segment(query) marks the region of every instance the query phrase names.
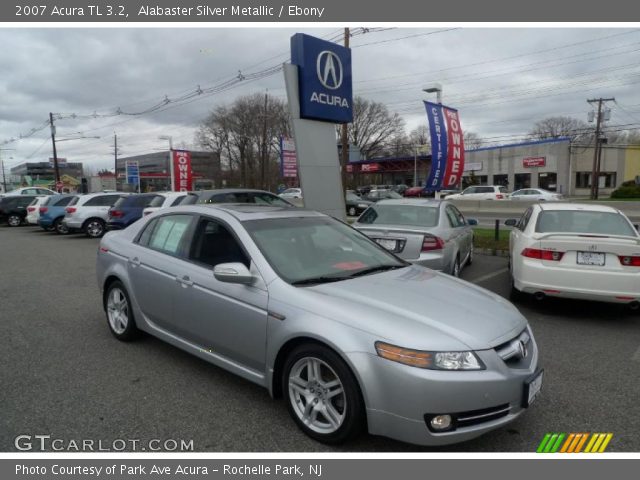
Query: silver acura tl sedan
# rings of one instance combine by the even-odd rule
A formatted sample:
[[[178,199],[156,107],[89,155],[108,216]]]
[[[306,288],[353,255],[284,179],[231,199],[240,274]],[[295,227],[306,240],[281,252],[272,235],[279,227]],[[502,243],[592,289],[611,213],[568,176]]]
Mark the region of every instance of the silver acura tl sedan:
[[[540,393],[543,375],[538,366],[538,350],[528,323],[514,306],[497,295],[453,277],[405,262],[350,226],[318,212],[268,206],[228,204],[181,206],[151,214],[124,230],[107,233],[100,243],[97,258],[97,274],[110,331],[118,340],[129,341],[144,331],[268,389],[272,397],[283,397],[293,419],[308,436],[326,443],[342,443],[366,429],[371,433],[421,445],[442,445],[467,440],[509,423],[521,415]]]
[[[473,219],[466,220],[462,214],[451,202],[437,200],[400,199],[398,200],[383,200],[369,207],[357,220],[353,226],[404,260],[458,277],[464,267],[473,261],[473,226],[478,222]]]

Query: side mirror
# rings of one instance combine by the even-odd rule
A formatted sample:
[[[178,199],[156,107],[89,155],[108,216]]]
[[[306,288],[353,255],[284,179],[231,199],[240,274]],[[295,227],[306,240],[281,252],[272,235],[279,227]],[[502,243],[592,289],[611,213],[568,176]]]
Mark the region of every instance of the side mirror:
[[[516,226],[517,222],[517,220],[515,219],[508,219],[503,223],[507,226]]]
[[[250,285],[255,281],[253,276],[244,264],[236,262],[232,263],[225,263],[216,265],[213,271],[214,277],[221,282]]]
[[[478,221],[475,219],[470,218],[468,219],[467,220],[467,224],[471,226],[476,226],[478,225]]]

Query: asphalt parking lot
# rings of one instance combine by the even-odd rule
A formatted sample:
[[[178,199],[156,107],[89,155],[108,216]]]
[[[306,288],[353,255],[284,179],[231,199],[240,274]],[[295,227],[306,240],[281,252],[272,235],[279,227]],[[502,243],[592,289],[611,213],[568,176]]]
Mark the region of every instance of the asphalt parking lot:
[[[192,439],[195,451],[433,451],[369,435],[336,449],[317,443],[299,431],[289,416],[282,401],[273,401],[265,390],[149,336],[129,345],[114,340],[107,327],[93,268],[98,242],[79,235],[59,236],[34,227],[9,228],[3,225],[0,229],[0,315],[3,334],[0,362],[2,385],[0,392],[0,451],[15,451],[14,438],[19,435],[47,435],[68,440],[161,439]],[[541,352],[541,363],[546,372],[543,394],[528,412],[511,425],[466,443],[439,449],[446,451],[534,452],[546,432],[612,432],[614,436],[607,451],[640,451],[640,418],[637,405],[640,392],[640,316],[617,306],[569,301],[545,301],[538,304],[528,300],[517,305],[531,324]],[[476,255],[474,264],[463,271],[463,278],[506,297],[509,292],[506,258]]]

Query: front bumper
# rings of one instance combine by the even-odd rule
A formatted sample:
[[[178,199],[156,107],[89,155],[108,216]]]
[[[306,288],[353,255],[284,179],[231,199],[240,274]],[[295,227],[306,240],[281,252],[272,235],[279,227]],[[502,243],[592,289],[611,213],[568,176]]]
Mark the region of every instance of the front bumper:
[[[361,384],[366,403],[369,432],[413,444],[429,446],[444,445],[466,441],[512,422],[527,410],[523,406],[525,383],[538,369],[538,350],[532,341],[530,363],[524,368],[510,368],[497,354],[495,350],[487,350],[476,352],[487,368],[480,371],[438,371],[410,367],[366,353],[355,353],[348,356],[360,375]],[[488,415],[475,422],[460,426],[454,430],[435,433],[428,428],[425,416],[441,414],[471,414],[478,412],[502,412],[498,415]]]

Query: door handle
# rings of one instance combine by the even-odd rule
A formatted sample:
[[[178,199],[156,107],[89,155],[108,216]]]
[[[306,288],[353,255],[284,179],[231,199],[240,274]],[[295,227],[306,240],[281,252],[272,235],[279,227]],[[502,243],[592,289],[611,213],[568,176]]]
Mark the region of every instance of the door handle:
[[[182,276],[184,277],[176,277],[176,281],[184,287],[189,287],[193,286],[194,282],[190,280],[190,277],[186,275]]]
[[[140,266],[141,263],[138,257],[134,257],[133,259],[129,259],[128,262],[133,268]]]

